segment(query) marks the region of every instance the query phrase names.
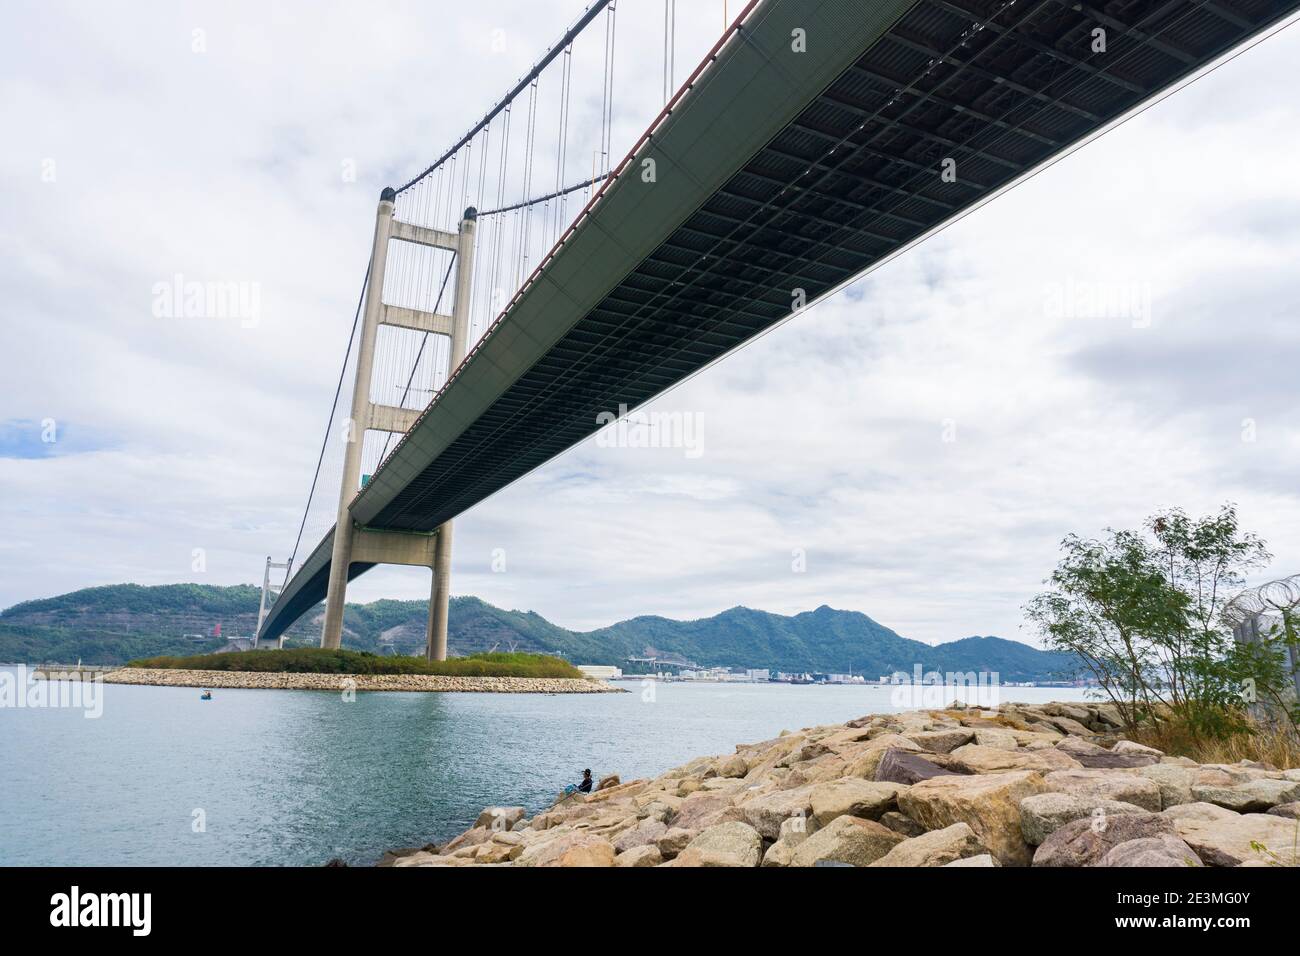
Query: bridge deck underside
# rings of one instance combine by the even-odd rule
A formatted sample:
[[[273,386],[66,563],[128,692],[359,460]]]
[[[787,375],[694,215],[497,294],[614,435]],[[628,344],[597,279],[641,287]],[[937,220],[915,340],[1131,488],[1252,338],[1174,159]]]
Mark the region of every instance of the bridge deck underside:
[[[795,287],[812,300],[863,271],[1235,44],[1293,5],[1272,0],[1139,0],[1105,3],[1100,18],[1087,4],[1026,0],[1013,4],[982,31],[971,27],[1005,5],[994,0],[928,1],[919,3],[701,207],[377,515],[374,526],[428,531],[594,433],[599,412],[638,406],[791,314]],[[1092,54],[1093,29],[1109,24],[1106,55]],[[943,159],[956,159],[956,181],[944,183],[938,173]]]
[[[1061,0],[918,0],[755,154],[743,158],[722,187],[700,196],[691,213],[489,403],[487,408],[375,507],[398,449],[357,500],[371,527],[430,531],[594,433],[599,413],[637,407],[790,315],[798,288],[809,302],[860,274],[1300,6],[1295,0],[1115,0],[1093,4]],[[268,623],[271,637],[323,595],[329,553],[319,548]],[[1105,28],[1106,53],[1094,52],[1094,29]],[[956,161],[954,181],[939,176],[946,158]]]

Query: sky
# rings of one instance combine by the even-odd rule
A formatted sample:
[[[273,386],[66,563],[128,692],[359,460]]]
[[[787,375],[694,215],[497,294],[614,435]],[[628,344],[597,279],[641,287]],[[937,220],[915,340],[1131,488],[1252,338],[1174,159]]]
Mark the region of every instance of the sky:
[[[1300,571],[1300,431],[1294,382],[1300,363],[1300,103],[1294,95],[1300,27],[1245,53],[658,399],[648,411],[684,415],[692,447],[642,448],[593,438],[456,519],[452,590],[583,630],[642,614],[697,619],[740,604],[790,614],[824,605],[862,611],[906,636],[934,643],[982,633],[1035,642],[1020,610],[1054,567],[1064,535],[1133,526],[1163,507],[1207,514],[1230,500],[1276,556],[1259,581]],[[409,180],[488,109],[582,10],[581,0],[457,3],[137,3],[118,5],[12,2],[0,40],[0,480],[0,606],[110,583],[259,583],[267,555],[283,561],[294,544],[365,265],[379,188]],[[643,127],[662,98],[661,3],[623,0],[615,143]],[[176,278],[238,285],[256,297],[256,321],[183,315],[158,305]],[[705,0],[680,13],[677,79],[718,36],[723,3]],[[427,569],[376,569],[350,585],[350,601],[428,596]]]

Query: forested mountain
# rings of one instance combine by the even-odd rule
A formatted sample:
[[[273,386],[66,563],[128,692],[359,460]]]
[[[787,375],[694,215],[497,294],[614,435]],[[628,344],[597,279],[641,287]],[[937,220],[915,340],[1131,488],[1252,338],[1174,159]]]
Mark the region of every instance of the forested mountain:
[[[558,654],[574,662],[627,666],[628,657],[665,657],[704,665],[863,674],[870,680],[897,670],[982,671],[997,671],[1003,681],[1044,680],[1066,676],[1068,658],[1013,641],[992,637],[972,637],[936,646],[904,638],[861,612],[837,610],[825,606],[789,617],[739,606],[704,619],[682,621],[653,616],[638,617],[585,633],[559,627],[532,611],[502,610],[472,596],[451,599],[448,644],[453,655],[497,648]],[[120,585],[84,589],[52,598],[23,602],[0,613],[0,661],[118,663],[137,657],[210,652],[231,638],[254,633],[260,590],[250,585],[227,587],[186,584],[158,586]],[[427,602],[384,600],[346,607],[344,644],[349,648],[419,653],[425,642]],[[287,645],[314,645],[320,636],[320,608],[289,629]]]

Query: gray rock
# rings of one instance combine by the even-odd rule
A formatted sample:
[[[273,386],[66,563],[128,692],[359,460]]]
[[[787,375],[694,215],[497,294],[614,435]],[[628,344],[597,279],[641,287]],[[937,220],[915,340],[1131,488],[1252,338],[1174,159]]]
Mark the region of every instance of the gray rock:
[[[697,834],[695,830],[675,827],[670,829],[660,837],[653,842],[665,860],[673,859],[684,849]]]
[[[509,830],[518,822],[526,816],[526,809],[521,806],[492,806],[484,809],[479,815],[475,822],[474,827],[486,827],[497,831]]]
[[[915,838],[907,839],[895,846],[881,858],[869,865],[875,867],[938,867],[963,858],[987,854],[988,850],[976,836],[973,830],[965,823],[957,823],[943,829],[931,831]]]
[[[1169,834],[1163,834],[1159,836],[1135,839],[1117,845],[1106,854],[1099,865],[1105,867],[1175,867],[1202,866],[1201,862],[1190,846],[1180,838]]]
[[[1105,748],[1094,742],[1075,735],[1070,735],[1063,738],[1055,744],[1056,748],[1065,752],[1074,757],[1102,755],[1110,753]]]
[[[1292,802],[1275,806],[1266,811],[1268,814],[1291,819],[1300,819],[1300,802]]]
[[[895,846],[903,841],[903,837],[876,822],[848,816],[842,816],[833,820],[824,828],[811,835],[794,849],[790,862],[791,866],[811,866],[822,861],[830,861],[865,867],[885,855]]]
[[[754,828],[742,822],[734,821],[711,826],[700,833],[677,855],[674,862],[678,866],[722,867],[757,867],[762,859],[762,838]]]
[[[1160,789],[1155,782],[1139,775],[1121,770],[1085,769],[1056,771],[1047,774],[1044,778],[1048,790],[1074,794],[1088,799],[1103,800],[1114,800],[1133,804],[1151,812],[1159,812],[1162,808]]]
[[[1259,778],[1238,786],[1228,787],[1197,785],[1192,786],[1192,796],[1196,801],[1211,803],[1241,813],[1267,810],[1278,805],[1300,801],[1300,782]]]
[[[975,729],[974,742],[981,746],[1015,751],[1018,747],[1018,741],[1015,733],[1009,730],[991,729]]]
[[[1081,819],[1093,820],[1102,819],[1112,815],[1136,814],[1146,812],[1135,805],[1118,801],[1092,798],[1061,792],[1050,792],[1027,797],[1020,803],[1021,829],[1026,842],[1033,846],[1039,846],[1054,832],[1066,824]]]
[[[1120,753],[1104,752],[1100,754],[1075,756],[1077,760],[1086,768],[1099,769],[1132,769],[1155,765],[1159,763],[1159,757],[1132,753]]]
[[[928,831],[923,826],[901,812],[895,811],[889,811],[882,815],[879,822],[895,832],[907,837],[916,837]]]
[[[891,782],[909,786],[923,780],[946,775],[953,775],[952,771],[946,770],[931,761],[912,753],[892,748],[885,752],[878,765],[874,777],[877,782]]]
[[[876,782],[849,777],[813,785],[810,794],[810,799],[813,819],[818,827],[824,826],[836,817],[846,814],[867,819],[879,819],[883,813],[896,808],[897,797],[902,786],[896,783]]]
[[[1138,769],[1137,775],[1155,782],[1159,790],[1162,810],[1174,806],[1193,802],[1191,790],[1194,781],[1194,770],[1168,763],[1160,763]]]
[[[657,848],[652,845],[644,845],[634,847],[619,854],[615,859],[615,867],[651,867],[659,865],[663,860],[662,856]]]
[[[1165,756],[1163,752],[1157,749],[1143,745],[1125,739],[1121,739],[1111,749],[1113,753],[1130,754],[1135,754],[1151,756],[1158,758]]]
[[[816,785],[805,785],[800,787],[757,794],[726,810],[728,818],[744,822],[755,828],[765,840],[775,840],[779,838],[782,825],[789,819],[801,817],[808,821],[812,815],[812,793]]]
[[[1155,813],[1107,816],[1104,820],[1081,819],[1065,824],[1045,839],[1034,854],[1033,866],[1064,867],[1097,866],[1114,847],[1131,840],[1175,834],[1174,821]]]
[[[633,848],[645,845],[651,845],[669,831],[667,824],[653,818],[647,818],[628,829],[618,834],[612,841],[616,851],[621,854]]]
[[[1208,821],[1230,820],[1241,816],[1237,812],[1229,810],[1214,804],[1202,802],[1197,802],[1176,805],[1163,810],[1161,815],[1174,820],[1189,819]]]
[[[975,736],[974,731],[962,728],[915,732],[904,735],[919,746],[926,750],[938,753],[949,753],[956,748],[970,743]]]
[[[968,857],[945,864],[945,867],[997,867],[1001,865],[996,858],[989,854],[982,854],[980,855]]]
[[[1300,865],[1300,855],[1297,851],[1297,823],[1293,820],[1267,814],[1250,813],[1215,819],[1187,815],[1171,820],[1178,834],[1196,853],[1206,866],[1231,867],[1250,862],[1259,862],[1291,867]]]

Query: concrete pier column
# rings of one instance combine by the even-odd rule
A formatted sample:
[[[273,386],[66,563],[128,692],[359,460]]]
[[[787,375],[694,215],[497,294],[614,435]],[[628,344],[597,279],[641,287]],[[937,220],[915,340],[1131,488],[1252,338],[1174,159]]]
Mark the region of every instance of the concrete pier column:
[[[427,643],[426,656],[428,660],[447,660],[447,647],[452,531],[452,522],[445,522],[438,530],[432,572],[432,585],[427,628]]]
[[[369,416],[371,379],[377,333],[383,308],[382,296],[388,246],[393,222],[395,191],[388,187],[382,192],[378,207],[360,339],[358,346],[356,373],[350,419],[344,424],[346,444],[321,641],[321,648],[338,648],[341,644],[346,588],[354,538],[350,506],[360,487],[361,456],[366,422]]]
[[[472,207],[465,211],[460,227],[457,254],[457,269],[449,363],[449,374],[454,373],[467,354],[473,273],[474,244],[477,213]],[[438,528],[427,630],[426,658],[430,660],[445,660],[447,656],[447,634],[453,525],[450,520]]]

